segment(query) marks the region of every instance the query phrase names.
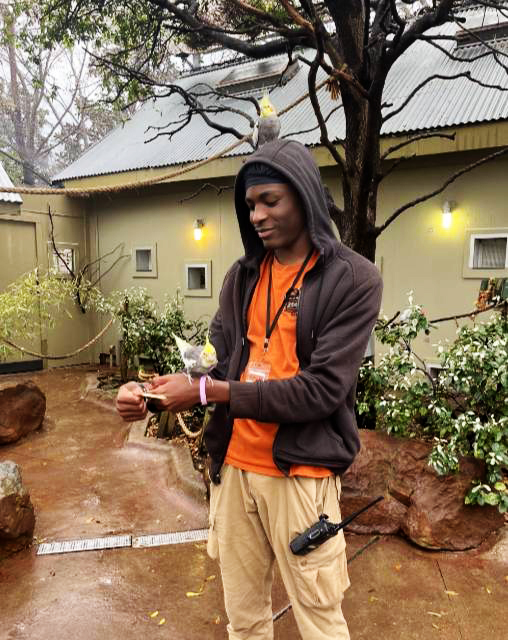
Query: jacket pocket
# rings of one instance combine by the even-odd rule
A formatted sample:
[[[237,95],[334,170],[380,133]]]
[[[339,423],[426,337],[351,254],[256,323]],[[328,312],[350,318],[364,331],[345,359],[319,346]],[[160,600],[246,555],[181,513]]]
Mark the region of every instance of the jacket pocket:
[[[356,425],[352,419],[348,420],[349,416],[337,413],[325,419],[312,421],[304,423],[285,423],[280,425],[275,439],[273,452],[275,461],[284,464],[304,464],[322,466],[329,468],[337,472],[342,472],[349,467],[360,447],[360,443]]]

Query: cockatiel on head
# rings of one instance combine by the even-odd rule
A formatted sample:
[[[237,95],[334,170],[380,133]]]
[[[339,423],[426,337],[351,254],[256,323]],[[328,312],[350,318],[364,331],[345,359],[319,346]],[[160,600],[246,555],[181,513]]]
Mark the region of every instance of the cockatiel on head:
[[[255,148],[258,148],[262,145],[278,138],[281,127],[280,121],[275,108],[271,102],[267,94],[265,94],[259,103],[260,109],[260,115],[254,129],[252,136],[252,140]]]
[[[206,345],[198,346],[194,346],[172,333],[175,340],[185,367],[185,371],[190,381],[191,377],[197,377],[203,375],[207,375],[217,364],[217,355],[214,347],[207,336]]]

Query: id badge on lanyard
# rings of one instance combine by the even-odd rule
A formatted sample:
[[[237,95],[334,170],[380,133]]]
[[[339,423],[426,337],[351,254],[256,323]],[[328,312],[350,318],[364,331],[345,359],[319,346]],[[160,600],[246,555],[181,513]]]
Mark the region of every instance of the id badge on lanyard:
[[[270,363],[266,360],[259,360],[257,361],[250,361],[247,366],[245,372],[245,382],[252,382],[263,381],[268,380],[271,368]]]

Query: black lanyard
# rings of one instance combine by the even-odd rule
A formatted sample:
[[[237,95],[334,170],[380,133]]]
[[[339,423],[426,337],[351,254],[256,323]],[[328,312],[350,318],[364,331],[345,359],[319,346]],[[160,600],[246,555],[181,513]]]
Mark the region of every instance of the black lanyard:
[[[312,248],[306,257],[288,290],[287,290],[282,303],[277,311],[272,323],[270,325],[271,294],[272,288],[272,267],[274,258],[273,254],[270,261],[269,281],[267,295],[266,327],[264,345],[264,352],[267,353],[270,338],[277,324],[279,318],[283,310],[287,303],[290,296],[295,288],[295,286],[305,269],[315,250]]]

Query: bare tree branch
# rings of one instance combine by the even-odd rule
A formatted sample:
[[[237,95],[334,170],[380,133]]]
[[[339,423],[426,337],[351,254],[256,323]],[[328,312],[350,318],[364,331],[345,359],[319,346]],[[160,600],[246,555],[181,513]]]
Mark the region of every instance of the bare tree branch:
[[[455,80],[461,78],[465,78],[472,82],[485,88],[494,89],[502,91],[508,91],[508,87],[504,87],[496,84],[485,83],[471,76],[471,71],[465,71],[449,76],[448,75],[436,74],[428,77],[417,86],[411,92],[397,109],[393,110],[383,117],[383,122],[385,122],[402,111],[420,90],[430,82],[437,79],[446,81],[451,80]]]
[[[504,64],[497,56],[500,55],[507,56],[507,54],[501,51],[496,52],[490,49],[484,52],[470,58],[457,56],[453,54],[444,47],[443,47],[437,43],[435,37],[430,37],[426,38],[420,37],[420,39],[425,40],[430,45],[442,52],[449,59],[453,61],[468,64],[487,57],[489,56],[493,56],[498,64],[508,72],[508,65]]]
[[[184,202],[191,200],[195,198],[208,187],[214,189],[217,196],[221,195],[224,191],[231,190],[235,187],[233,186],[227,186],[225,185],[218,187],[212,183],[206,182],[195,192],[188,196],[179,200],[180,205]]]
[[[316,87],[316,81],[317,71],[320,65],[322,55],[319,51],[311,65],[308,76],[308,81],[309,95],[318,123],[321,135],[321,143],[327,148],[337,164],[341,169],[341,171],[345,172],[345,167],[344,162],[334,145],[330,141],[328,137],[328,133],[325,121],[323,117],[317,96]]]
[[[413,143],[420,140],[433,138],[437,137],[451,140],[455,140],[455,133],[451,134],[447,134],[435,132],[430,132],[417,135],[412,137],[407,140],[392,146],[387,149],[380,157],[381,161],[385,160],[388,156],[404,147]]]
[[[375,178],[375,181],[378,185],[385,179],[401,164],[411,159],[414,159],[418,155],[414,153],[407,156],[402,156],[398,158],[391,162],[390,166],[387,170],[383,171],[379,171]]]
[[[19,159],[13,156],[0,148],[0,154],[1,154],[8,158],[12,161],[22,166],[26,164],[26,162]],[[36,171],[32,164],[30,168],[33,174],[35,175],[45,183],[51,187],[52,182],[46,177]]]
[[[508,154],[508,147],[505,147],[459,170],[453,174],[438,188],[429,193],[419,197],[408,203],[398,208],[382,225],[377,226],[374,231],[377,238],[391,223],[405,211],[443,192],[446,188],[448,186],[463,175],[471,171],[484,164],[502,156]]]

